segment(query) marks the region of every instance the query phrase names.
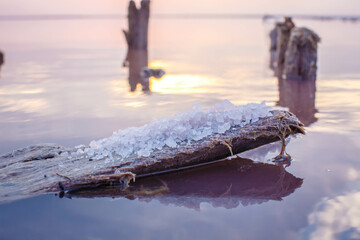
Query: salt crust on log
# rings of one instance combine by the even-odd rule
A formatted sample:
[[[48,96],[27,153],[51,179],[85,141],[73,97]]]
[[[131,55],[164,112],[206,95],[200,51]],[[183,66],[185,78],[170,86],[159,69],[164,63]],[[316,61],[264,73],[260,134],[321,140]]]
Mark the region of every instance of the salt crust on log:
[[[154,148],[148,156],[144,156],[133,153],[126,158],[117,159],[116,154],[111,157],[102,155],[102,158],[91,158],[86,152],[87,147],[67,148],[53,144],[46,144],[31,146],[0,156],[0,202],[8,201],[48,192],[66,191],[93,185],[112,184],[120,183],[127,184],[136,177],[140,177],[165,171],[174,170],[199,164],[218,160],[269,143],[277,141],[289,135],[300,133],[304,134],[303,124],[290,112],[279,110],[272,110],[268,107],[268,111],[263,113],[265,117],[256,117],[247,121],[234,121],[224,133],[214,132],[198,140],[182,141],[172,147],[165,145],[160,149]],[[259,108],[264,108],[264,104],[258,104]],[[219,104],[214,112],[220,111]],[[233,106],[237,108],[243,108],[247,106]],[[223,103],[229,107],[229,102]],[[165,121],[172,121],[171,117]],[[252,104],[252,109],[256,105]],[[193,112],[202,110],[197,109]],[[83,152],[79,153],[80,148]]]

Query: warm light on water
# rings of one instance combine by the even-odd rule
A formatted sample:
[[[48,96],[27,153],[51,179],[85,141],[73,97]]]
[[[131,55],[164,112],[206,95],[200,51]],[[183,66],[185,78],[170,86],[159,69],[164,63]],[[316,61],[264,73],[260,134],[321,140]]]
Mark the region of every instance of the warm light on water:
[[[278,105],[278,101],[290,108],[295,106],[299,118],[307,124],[307,135],[292,140],[286,148],[294,160],[285,175],[293,179],[300,179],[286,194],[280,195],[270,186],[279,186],[277,169],[269,159],[278,153],[278,147],[266,147],[243,155],[269,164],[262,166],[249,164],[260,172],[253,173],[238,165],[239,182],[250,185],[231,196],[231,188],[241,187],[230,179],[217,193],[227,203],[214,201],[210,192],[203,193],[201,187],[192,193],[200,194],[195,196],[177,191],[164,197],[129,200],[122,196],[91,199],[60,199],[49,195],[0,205],[0,239],[20,239],[27,235],[32,239],[119,239],[355,239],[360,237],[359,213],[360,137],[360,51],[360,22],[294,20],[298,25],[310,27],[321,36],[315,97],[301,91],[301,85],[291,92],[279,90],[279,82],[268,69],[268,32],[273,25],[258,19],[155,19],[150,19],[149,66],[163,69],[167,73],[160,79],[151,79],[151,94],[142,93],[140,87],[133,93],[129,92],[128,69],[121,66],[126,54],[126,45],[120,29],[126,27],[125,19],[90,20],[0,21],[0,49],[5,53],[5,62],[0,72],[0,155],[30,144],[53,142],[66,146],[87,144],[92,140],[110,136],[114,130],[147,124],[155,118],[167,117],[190,109],[193,104],[200,103],[204,109],[226,99],[235,104],[266,101],[268,105]],[[192,175],[192,183],[182,179],[178,180],[195,187],[198,181],[208,190],[217,184]],[[260,176],[268,176],[270,195],[256,179]],[[202,197],[204,201],[194,210],[194,203]],[[263,189],[257,199],[253,194]]]
[[[213,79],[208,76],[186,75],[172,75],[168,74],[161,79],[163,80],[152,80],[152,90],[157,93],[166,94],[188,94],[207,93],[211,93],[212,89],[210,88],[216,87],[217,83],[220,79]]]

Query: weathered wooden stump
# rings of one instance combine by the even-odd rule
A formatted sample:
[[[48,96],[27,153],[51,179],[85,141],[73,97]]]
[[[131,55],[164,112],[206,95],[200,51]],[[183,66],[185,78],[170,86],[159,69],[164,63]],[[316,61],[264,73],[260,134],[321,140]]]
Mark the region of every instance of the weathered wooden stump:
[[[278,29],[280,26],[280,24],[278,23],[276,23],[275,28],[271,30],[269,34],[270,40],[270,57],[269,68],[274,71],[276,70],[276,65],[277,47]]]
[[[278,78],[279,98],[277,105],[290,108],[289,110],[298,116],[301,121],[307,126],[316,121],[315,113],[317,112],[315,107],[316,79],[317,45],[320,39],[314,32],[306,28],[300,28],[296,27],[290,18],[285,18],[285,23],[276,23],[276,28],[270,34],[270,38],[271,44],[270,51],[277,51],[275,63],[270,63],[270,68],[274,70],[275,74]],[[277,28],[277,34],[274,33]]]
[[[309,29],[305,28],[293,28],[291,31],[290,37],[285,54],[285,61],[284,65],[283,74],[286,79],[299,80],[316,80],[317,62],[317,45],[321,38],[315,33]]]
[[[276,25],[277,30],[277,34],[276,53],[276,70],[275,75],[279,77],[283,76],[282,75],[285,61],[285,55],[290,37],[291,29],[295,26],[291,18],[287,17],[286,16],[284,23],[280,23]]]
[[[128,51],[125,59],[123,65],[129,67],[129,82],[131,91],[135,91],[137,84],[141,84],[144,91],[149,91],[149,78],[143,78],[140,73],[143,68],[148,66],[148,26],[150,11],[150,0],[142,0],[139,10],[136,6],[135,2],[131,0],[129,3],[128,12],[128,30],[123,30],[126,40],[128,47]]]
[[[317,62],[317,45],[321,38],[315,33],[309,29],[295,27],[295,25],[290,18],[285,18],[284,23],[279,23],[276,25],[277,33],[275,30],[271,31],[270,36],[271,44],[270,53],[272,57],[274,51],[276,51],[276,58],[270,60],[270,68],[274,70],[276,76],[280,78],[296,80],[316,80]],[[274,38],[277,38],[276,44]]]

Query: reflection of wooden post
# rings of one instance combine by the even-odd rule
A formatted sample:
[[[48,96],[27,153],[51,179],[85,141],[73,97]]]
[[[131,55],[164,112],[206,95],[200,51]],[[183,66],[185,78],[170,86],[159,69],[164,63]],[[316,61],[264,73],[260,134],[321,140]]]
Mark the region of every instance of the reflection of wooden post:
[[[312,80],[316,80],[317,60],[317,44],[320,40],[318,35],[312,31],[306,28],[292,28],[289,41],[285,55],[285,61],[283,71],[285,78],[289,79]]]
[[[278,78],[279,90],[279,100],[277,105],[289,108],[289,111],[295,114],[304,125],[307,126],[317,121],[315,114],[317,111],[315,106],[316,86],[316,80],[305,80],[307,81],[298,80],[284,79]]]
[[[150,7],[150,0],[141,0],[141,6],[138,10],[133,0],[129,2],[128,13],[128,23],[129,27],[128,31],[124,30],[126,41],[128,45],[128,52],[126,58],[124,62],[124,66],[129,65],[129,79],[131,90],[132,91],[136,90],[136,86],[139,82],[143,87],[144,92],[149,90],[149,83],[148,79],[142,78],[140,74],[142,68],[148,66],[148,58],[147,54],[148,46],[148,27]]]
[[[143,49],[128,49],[129,72],[129,79],[130,89],[131,91],[135,91],[138,83],[142,84],[143,91],[149,91],[149,79],[150,78],[141,76],[141,73],[143,68],[148,66],[148,51]]]

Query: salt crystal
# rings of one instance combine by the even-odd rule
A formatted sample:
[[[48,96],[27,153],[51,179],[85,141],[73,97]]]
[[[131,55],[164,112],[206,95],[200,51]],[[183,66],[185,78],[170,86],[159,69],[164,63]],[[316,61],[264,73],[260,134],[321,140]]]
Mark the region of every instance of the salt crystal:
[[[100,144],[94,140],[95,141],[91,141],[89,145],[91,147],[89,148],[96,149],[100,148]]]
[[[192,109],[183,114],[176,113],[173,118],[169,118],[155,119],[150,123],[141,127],[133,127],[121,130],[115,131],[111,137],[91,142],[87,148],[82,145],[77,146],[77,154],[86,154],[90,157],[96,157],[96,159],[109,158],[113,161],[113,156],[115,153],[117,159],[124,159],[134,154],[140,157],[149,157],[154,150],[162,150],[165,145],[169,147],[174,148],[181,144],[190,144],[194,140],[196,141],[216,133],[224,133],[232,127],[238,125],[242,126],[251,122],[254,122],[263,117],[271,116],[271,107],[266,106],[264,102],[260,104],[252,103],[242,106],[236,106],[226,100],[222,103],[218,103],[207,110],[201,110],[201,104],[195,104]]]
[[[228,123],[224,123],[226,124],[220,125],[219,124],[218,129],[219,133],[223,133],[230,129],[230,124]]]
[[[224,121],[224,116],[222,115],[216,115],[216,121],[220,123],[223,123]]]
[[[173,148],[177,146],[177,144],[174,140],[173,138],[168,138],[165,142],[166,145]]]
[[[79,155],[83,154],[85,152],[81,149],[78,149],[76,153]]]
[[[75,146],[76,149],[83,148],[87,147],[86,146],[82,144],[83,145],[79,145]]]
[[[69,155],[69,153],[67,152],[62,152],[60,155],[64,157],[68,157]]]

